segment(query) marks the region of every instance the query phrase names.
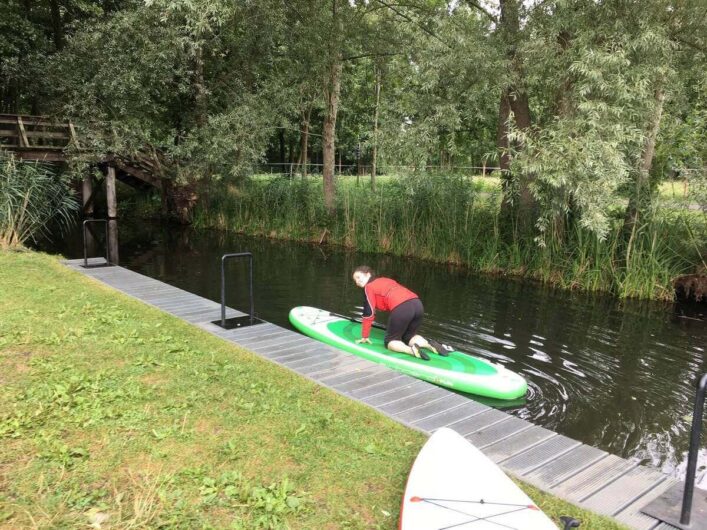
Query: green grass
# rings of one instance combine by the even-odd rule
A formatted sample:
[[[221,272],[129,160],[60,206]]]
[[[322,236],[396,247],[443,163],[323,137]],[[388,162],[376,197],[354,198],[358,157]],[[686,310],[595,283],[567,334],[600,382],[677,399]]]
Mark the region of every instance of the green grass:
[[[0,404],[0,528],[144,528],[263,528],[342,529],[396,528],[400,500],[409,468],[425,436],[393,422],[373,410],[345,398],[165,314],[130,299],[61,266],[50,256],[26,252],[0,252]],[[534,500],[553,518],[565,513],[582,518],[584,528],[619,529],[618,525],[527,487]]]

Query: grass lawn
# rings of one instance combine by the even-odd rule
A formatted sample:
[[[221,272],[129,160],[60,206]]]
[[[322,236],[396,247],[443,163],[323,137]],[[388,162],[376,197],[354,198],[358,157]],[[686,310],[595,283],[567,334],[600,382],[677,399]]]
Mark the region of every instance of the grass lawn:
[[[28,252],[0,252],[0,492],[0,528],[301,528],[305,529],[396,528],[400,500],[408,471],[426,437],[358,404],[161,312],[130,299],[63,267],[54,257]],[[616,529],[620,526],[527,487],[531,496],[551,516],[572,515],[583,520],[583,529]]]

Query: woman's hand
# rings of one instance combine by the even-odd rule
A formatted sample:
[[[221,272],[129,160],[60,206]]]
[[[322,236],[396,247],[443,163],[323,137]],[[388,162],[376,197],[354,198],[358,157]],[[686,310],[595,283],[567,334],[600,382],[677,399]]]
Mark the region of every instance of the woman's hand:
[[[371,340],[368,338],[362,338],[354,341],[357,344],[372,344]]]

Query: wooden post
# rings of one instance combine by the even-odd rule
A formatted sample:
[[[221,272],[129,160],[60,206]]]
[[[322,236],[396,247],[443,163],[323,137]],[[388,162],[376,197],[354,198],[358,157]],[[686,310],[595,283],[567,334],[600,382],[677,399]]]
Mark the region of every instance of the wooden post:
[[[85,217],[93,217],[94,212],[93,197],[93,179],[91,174],[87,173],[84,177],[82,183],[82,199],[83,213]]]
[[[19,116],[17,117],[18,131],[19,135],[18,136],[19,143],[19,147],[29,147],[29,144],[24,125],[22,118]]]
[[[82,185],[82,210],[84,218],[93,218],[94,212],[94,199],[93,178],[90,171],[87,171],[83,178]],[[96,239],[93,231],[95,224],[91,223],[87,225],[86,232],[86,241],[87,253],[90,255],[96,255]]]
[[[116,183],[115,180],[115,167],[108,165],[106,176],[106,195],[108,215],[108,250],[109,259],[112,264],[119,264],[118,238],[117,213]]]
[[[80,149],[80,146],[77,134],[76,133],[73,123],[69,122],[68,127],[69,125],[70,138],[70,142],[73,142],[76,148],[76,149]]]
[[[106,184],[106,196],[108,215],[109,220],[117,217],[117,202],[116,193],[115,170],[115,166],[108,166],[105,180]]]
[[[119,263],[118,233],[118,223],[116,219],[108,219],[108,250],[109,260],[111,264],[118,265]]]

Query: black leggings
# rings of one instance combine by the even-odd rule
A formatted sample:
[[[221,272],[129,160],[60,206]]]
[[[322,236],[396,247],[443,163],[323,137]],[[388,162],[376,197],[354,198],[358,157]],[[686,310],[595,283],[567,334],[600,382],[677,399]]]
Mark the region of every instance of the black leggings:
[[[418,297],[402,303],[394,308],[390,314],[385,339],[386,348],[390,342],[394,340],[402,340],[406,345],[415,334],[422,323],[424,309],[421,301]]]

